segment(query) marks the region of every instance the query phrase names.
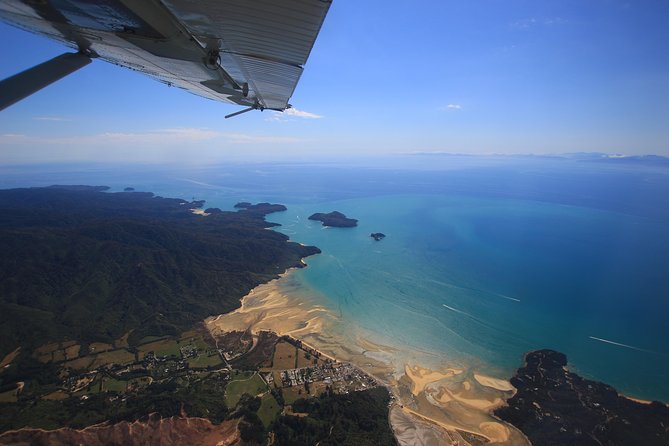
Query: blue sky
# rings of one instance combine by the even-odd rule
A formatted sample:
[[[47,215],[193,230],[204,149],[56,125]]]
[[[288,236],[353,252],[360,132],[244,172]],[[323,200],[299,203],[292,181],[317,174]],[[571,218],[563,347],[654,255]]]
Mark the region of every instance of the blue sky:
[[[291,102],[298,112],[292,115],[255,112],[225,121],[223,116],[240,108],[207,100],[99,60],[80,71],[0,113],[0,163],[95,161],[209,163],[230,160],[317,160],[325,158],[417,152],[492,153],[552,153],[586,151],[632,154],[669,154],[669,1],[569,0],[363,1],[335,0]],[[62,53],[66,48],[46,39],[0,24],[2,64],[0,74],[3,78]]]

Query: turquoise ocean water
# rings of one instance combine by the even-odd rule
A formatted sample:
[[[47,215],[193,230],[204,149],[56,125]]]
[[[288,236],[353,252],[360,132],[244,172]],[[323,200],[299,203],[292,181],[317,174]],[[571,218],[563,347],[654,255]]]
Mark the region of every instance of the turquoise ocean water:
[[[213,166],[208,168],[136,169],[81,166],[2,169],[0,188],[61,183],[107,184],[117,191],[128,185],[166,196],[206,199],[208,205],[229,209],[240,200],[282,202],[289,211],[270,216],[291,239],[320,247],[323,254],[307,259],[309,267],[292,274],[302,292],[318,295],[324,305],[350,323],[360,326],[377,339],[432,358],[435,362],[462,363],[498,377],[508,377],[520,364],[524,351],[549,347],[567,353],[572,369],[636,397],[669,401],[669,167],[534,159],[473,160],[468,158],[413,160],[355,167],[343,165],[275,165]],[[337,210],[359,220],[359,226],[351,229],[325,228],[307,218],[311,213]],[[383,232],[388,236],[378,243],[369,237],[370,232]]]

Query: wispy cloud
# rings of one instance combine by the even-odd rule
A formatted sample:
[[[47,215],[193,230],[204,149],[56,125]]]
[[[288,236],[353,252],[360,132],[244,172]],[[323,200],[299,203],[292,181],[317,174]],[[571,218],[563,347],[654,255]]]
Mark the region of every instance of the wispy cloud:
[[[549,18],[544,20],[544,24],[549,26],[564,25],[570,22],[566,19],[559,17],[555,17],[553,18]]]
[[[180,143],[191,142],[196,142],[214,139],[222,135],[221,133],[213,130],[197,128],[172,128],[170,129],[162,129],[153,131],[132,133],[118,132],[111,132],[99,134],[94,137],[98,142],[109,142],[147,144]]]
[[[142,132],[107,132],[90,135],[62,136],[40,136],[12,133],[0,134],[0,145],[8,146],[27,145],[31,144],[44,146],[55,145],[61,145],[85,147],[98,147],[102,146],[115,147],[164,147],[177,145],[181,146],[203,142],[234,144],[272,144],[293,143],[301,141],[301,138],[279,135],[261,135],[242,133],[226,133],[208,129],[196,128],[173,128]]]
[[[0,142],[5,141],[15,141],[20,140],[27,137],[27,136],[23,134],[13,133],[8,133],[0,135]]]
[[[48,136],[39,136],[9,133],[0,135],[0,144],[22,144],[69,145],[98,145],[121,144],[152,145],[194,142],[214,139],[221,136],[221,133],[212,130],[195,128],[173,128],[142,132],[107,132],[91,135],[60,136],[56,137]]]
[[[15,132],[0,133],[0,164],[46,162],[83,161],[106,162],[180,163],[193,164],[209,163],[236,159],[262,159],[299,150],[307,140],[280,133],[264,134],[219,131],[205,128],[168,128],[164,129],[132,132],[101,132],[84,135],[77,134],[61,135],[38,133],[23,134]]]
[[[290,116],[309,119],[319,119],[323,118],[323,116],[313,113],[296,109],[297,108],[289,108],[283,112],[285,115]]]
[[[56,116],[37,116],[32,118],[33,120],[42,121],[48,121],[61,122],[72,121],[72,119],[64,117]]]
[[[459,104],[454,104],[452,103],[445,106],[442,106],[437,109],[440,111],[451,111],[462,110],[463,108],[463,106]]]
[[[511,23],[511,27],[517,29],[521,30],[525,30],[539,26],[554,26],[563,25],[569,23],[569,21],[561,17],[541,18],[540,19],[533,17],[529,18],[521,19]]]
[[[265,120],[269,121],[280,122],[290,121],[294,120],[291,118],[314,119],[322,119],[324,116],[313,113],[301,110],[294,108],[290,108],[280,112],[274,111],[270,117]]]
[[[259,135],[255,135],[240,133],[227,133],[223,135],[228,143],[237,144],[264,143],[272,143],[276,144],[285,143],[293,143],[301,141],[300,138],[285,136]]]
[[[511,27],[518,29],[528,29],[538,24],[538,20],[535,18],[524,18],[526,19],[521,19],[511,23]]]

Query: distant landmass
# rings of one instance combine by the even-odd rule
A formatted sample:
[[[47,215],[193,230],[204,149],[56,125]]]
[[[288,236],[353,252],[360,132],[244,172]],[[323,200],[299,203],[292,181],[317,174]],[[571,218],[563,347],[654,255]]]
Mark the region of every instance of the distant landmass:
[[[336,227],[353,227],[357,226],[358,220],[346,217],[343,213],[336,211],[328,213],[315,213],[308,217],[309,220],[322,221],[323,226]]]
[[[650,154],[638,155],[613,154],[598,152],[573,152],[554,155],[555,156],[565,158],[581,160],[596,161],[607,161],[623,163],[664,164],[669,164],[669,158],[664,156]]]
[[[528,353],[525,358],[525,365],[519,369],[511,380],[512,385],[518,389],[517,394],[507,401],[508,405],[495,410],[495,415],[519,428],[534,445],[658,445],[669,445],[669,407],[659,402],[642,403],[623,397],[612,387],[602,383],[585,379],[566,369],[567,359],[564,354],[550,350],[539,350]]]
[[[608,162],[616,164],[650,165],[669,166],[669,157],[651,154],[637,155],[614,154],[599,152],[575,152],[548,154],[489,154],[485,155],[461,153],[439,152],[415,152],[408,154],[414,156],[439,157],[450,157],[481,158],[492,157],[528,159],[569,159],[578,161],[599,162]]]

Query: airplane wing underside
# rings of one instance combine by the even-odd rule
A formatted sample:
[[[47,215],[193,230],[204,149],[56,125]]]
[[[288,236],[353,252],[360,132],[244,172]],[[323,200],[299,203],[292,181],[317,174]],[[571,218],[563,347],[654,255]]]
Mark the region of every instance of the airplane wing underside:
[[[256,108],[282,110],[286,109],[330,5],[329,0],[47,0],[0,0],[0,19],[20,28],[57,40],[91,57],[98,57],[112,63],[141,72],[169,85],[176,86],[210,99]]]

